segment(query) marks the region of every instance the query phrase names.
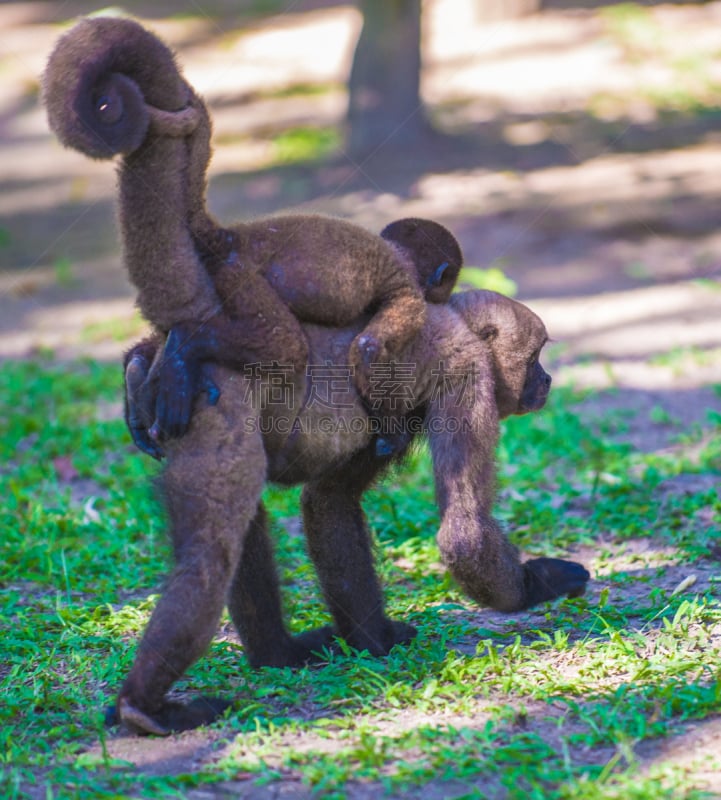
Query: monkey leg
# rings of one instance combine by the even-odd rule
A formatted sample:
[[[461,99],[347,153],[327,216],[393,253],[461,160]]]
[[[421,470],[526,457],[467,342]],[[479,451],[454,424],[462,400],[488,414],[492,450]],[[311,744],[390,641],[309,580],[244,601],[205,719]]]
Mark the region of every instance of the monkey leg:
[[[330,626],[307,632],[297,636],[291,636],[284,623],[278,581],[271,544],[267,531],[267,515],[261,503],[244,539],[242,555],[232,582],[228,602],[229,611],[243,643],[249,662],[253,667],[268,666],[299,666],[319,660],[319,656],[314,654],[333,644],[334,631]]]
[[[230,387],[243,379],[230,374],[221,385],[225,390],[217,406],[197,409],[186,438],[166,444],[167,465],[162,482],[176,564],[139,645],[133,666],[119,693],[117,708],[120,720],[134,731],[163,735],[175,730],[183,730],[212,721],[227,704],[212,698],[204,698],[187,705],[169,702],[164,696],[172,685],[205,651],[213,637],[241,551],[243,538],[255,512],[265,479],[266,461],[260,434],[240,424],[251,416],[241,400],[242,386]]]
[[[302,495],[303,518],[310,554],[314,562],[326,602],[333,616],[337,633],[350,645],[359,650],[367,650],[373,655],[386,655],[395,644],[409,642],[417,633],[412,625],[389,619],[384,613],[382,592],[374,567],[369,532],[360,502],[363,491],[369,486],[378,470],[367,450],[326,478],[307,484]]]
[[[300,324],[263,276],[244,269],[231,261],[214,271],[213,280],[222,304],[222,310],[207,319],[176,324],[169,331],[162,358],[158,364],[160,379],[156,410],[156,424],[161,437],[177,438],[183,435],[189,424],[194,400],[203,391],[215,396],[202,367],[209,361],[241,372],[253,365],[256,378],[281,380],[280,390],[283,398],[274,401],[275,412],[287,416],[289,426],[295,419],[305,399],[308,343]]]
[[[383,376],[374,375],[374,366],[388,363],[400,355],[424,326],[427,314],[425,301],[421,290],[417,283],[415,269],[407,257],[396,251],[394,259],[389,257],[384,273],[384,279],[379,284],[375,301],[377,307],[364,329],[357,335],[351,345],[349,356],[351,365],[355,368],[356,384],[362,396],[371,403],[381,401],[384,411],[393,411],[395,406],[385,402],[390,399],[384,390]],[[404,408],[402,413],[411,409]]]

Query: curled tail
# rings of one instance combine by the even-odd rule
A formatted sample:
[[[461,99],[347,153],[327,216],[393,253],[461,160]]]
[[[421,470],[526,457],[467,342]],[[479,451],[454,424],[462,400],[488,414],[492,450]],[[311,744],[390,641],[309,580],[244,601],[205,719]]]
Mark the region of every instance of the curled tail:
[[[189,106],[193,92],[183,79],[171,50],[154,35],[131,19],[98,17],[83,20],[61,37],[49,58],[43,78],[43,93],[50,126],[62,143],[94,158],[102,159],[133,152],[141,145],[152,127],[175,136],[189,133],[196,121]],[[172,112],[181,112],[181,118]]]

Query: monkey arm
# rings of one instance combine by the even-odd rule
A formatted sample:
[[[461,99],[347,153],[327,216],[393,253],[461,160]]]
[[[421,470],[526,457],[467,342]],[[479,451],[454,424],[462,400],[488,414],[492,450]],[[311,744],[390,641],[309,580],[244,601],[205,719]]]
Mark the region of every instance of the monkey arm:
[[[495,484],[494,452],[498,436],[498,418],[492,390],[485,371],[469,386],[455,385],[430,400],[426,419],[433,462],[437,498],[441,519],[437,540],[444,563],[466,594],[479,603],[506,611],[513,611],[526,607],[523,574],[517,552],[504,535],[491,513]]]
[[[430,306],[430,328],[417,359],[424,363],[426,376],[432,373],[431,363],[439,364],[435,383],[424,390],[428,396],[426,421],[433,462],[437,498],[441,519],[438,542],[443,560],[466,594],[479,603],[503,611],[517,611],[560,596],[577,596],[583,593],[589,574],[582,565],[558,559],[540,558],[521,563],[518,553],[492,515],[496,484],[495,452],[499,434],[499,409],[497,398],[494,352],[491,346],[467,326],[467,319],[460,320],[450,309]],[[479,302],[471,319],[481,331],[487,309]],[[467,301],[470,306],[475,296],[468,295]]]
[[[408,346],[420,332],[427,318],[427,305],[419,288],[406,269],[400,267],[395,269],[395,274],[386,276],[383,286],[383,292],[376,299],[378,306],[365,328],[356,338],[350,348],[349,359],[355,370],[356,382],[361,393],[366,399],[370,398],[373,386],[373,369],[375,364],[389,362],[394,356]]]
[[[499,429],[493,400],[478,390],[471,405],[459,401],[458,390],[453,391],[430,405],[427,419],[441,523],[438,535],[438,543],[444,562],[465,593],[479,603],[506,612],[518,611],[561,596],[577,597],[583,594],[589,574],[581,564],[560,559],[538,558],[521,563],[518,553],[491,514],[495,480],[494,451]]]

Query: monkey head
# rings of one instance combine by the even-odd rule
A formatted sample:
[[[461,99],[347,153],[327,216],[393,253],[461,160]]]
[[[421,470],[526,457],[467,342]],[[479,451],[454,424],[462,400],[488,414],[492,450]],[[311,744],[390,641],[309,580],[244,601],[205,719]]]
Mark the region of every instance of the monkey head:
[[[43,76],[43,94],[50,126],[63,144],[94,158],[102,159],[133,152],[145,141],[149,131],[175,136],[186,136],[198,124],[198,110],[190,106],[194,94],[181,75],[171,51],[156,37],[133,20],[97,17],[84,19],[59,39],[50,57]]]
[[[551,378],[539,362],[541,351],[548,340],[546,329],[540,318],[523,304],[494,292],[478,290],[459,293],[452,296],[449,304],[464,320],[472,332],[488,343],[492,356],[497,406],[500,418],[515,414],[523,414],[541,409],[545,405],[551,385]]]
[[[432,220],[417,218],[404,218],[388,224],[381,232],[381,237],[399,246],[409,254],[416,268],[419,284],[427,301],[437,304],[446,303],[450,296],[463,263],[463,255],[459,244],[454,236],[442,225]]]

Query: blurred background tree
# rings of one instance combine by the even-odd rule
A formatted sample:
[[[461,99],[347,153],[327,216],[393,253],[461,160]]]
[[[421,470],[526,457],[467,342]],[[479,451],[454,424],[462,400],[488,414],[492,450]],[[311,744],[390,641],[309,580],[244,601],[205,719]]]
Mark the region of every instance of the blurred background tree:
[[[363,15],[363,26],[356,48],[349,82],[348,133],[347,146],[350,153],[358,157],[367,156],[391,140],[395,148],[412,147],[424,142],[433,131],[420,95],[422,1],[418,0],[359,0],[359,7]],[[477,0],[477,13],[480,19],[488,21],[522,16],[538,10],[542,0]]]
[[[352,154],[360,156],[369,154],[392,138],[397,145],[416,144],[428,129],[428,122],[420,99],[421,33],[421,0],[361,0],[360,7],[365,21],[356,47],[349,83],[348,134],[348,148]]]

